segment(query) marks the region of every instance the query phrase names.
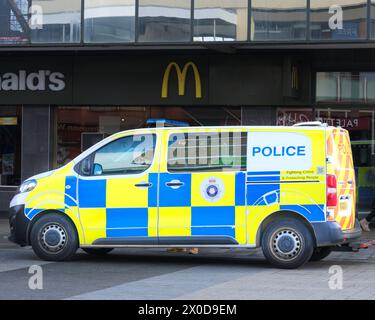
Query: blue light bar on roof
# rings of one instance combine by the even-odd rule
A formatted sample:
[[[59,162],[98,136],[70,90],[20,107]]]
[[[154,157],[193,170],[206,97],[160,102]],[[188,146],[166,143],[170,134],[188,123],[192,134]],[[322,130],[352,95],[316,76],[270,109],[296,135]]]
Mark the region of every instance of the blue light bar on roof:
[[[172,120],[160,118],[151,118],[146,121],[148,127],[157,127],[155,126],[162,127],[184,127],[189,126],[189,123],[181,121]]]

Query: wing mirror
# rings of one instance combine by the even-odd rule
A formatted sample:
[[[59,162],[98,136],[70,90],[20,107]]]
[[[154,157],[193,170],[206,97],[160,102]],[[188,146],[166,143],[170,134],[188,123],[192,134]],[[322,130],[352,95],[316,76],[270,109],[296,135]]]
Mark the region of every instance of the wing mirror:
[[[101,164],[95,163],[94,162],[93,173],[95,175],[102,175],[103,173],[103,168]]]

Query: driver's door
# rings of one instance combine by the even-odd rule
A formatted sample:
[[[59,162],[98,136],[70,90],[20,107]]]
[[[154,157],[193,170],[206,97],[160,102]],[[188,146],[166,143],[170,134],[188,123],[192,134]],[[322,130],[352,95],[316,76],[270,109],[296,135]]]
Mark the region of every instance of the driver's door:
[[[123,136],[105,145],[88,157],[89,166],[80,175],[78,185],[79,212],[85,233],[85,244],[123,244],[150,241],[156,241],[157,221],[156,195],[158,166],[155,160],[156,148],[156,133]]]

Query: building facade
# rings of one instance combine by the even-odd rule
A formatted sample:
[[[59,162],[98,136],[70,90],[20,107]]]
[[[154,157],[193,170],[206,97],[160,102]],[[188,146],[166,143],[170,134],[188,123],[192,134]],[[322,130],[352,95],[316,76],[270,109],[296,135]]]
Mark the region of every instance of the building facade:
[[[358,185],[358,209],[364,213],[370,210],[375,193],[375,147],[374,143],[375,105],[375,1],[366,0],[144,0],[0,0],[0,211],[6,210],[10,199],[21,181],[37,173],[62,166],[92,144],[117,131],[145,127],[147,119],[156,118],[184,121],[193,126],[210,125],[290,125],[303,121],[317,120],[348,129],[351,135]]]

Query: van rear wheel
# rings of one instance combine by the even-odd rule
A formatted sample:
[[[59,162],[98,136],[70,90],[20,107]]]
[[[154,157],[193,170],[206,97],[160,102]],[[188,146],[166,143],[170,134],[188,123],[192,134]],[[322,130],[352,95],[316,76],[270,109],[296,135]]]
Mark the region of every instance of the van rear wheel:
[[[310,259],[310,261],[319,261],[327,257],[332,251],[332,247],[317,247],[319,248],[315,248],[312,255]]]
[[[290,218],[282,218],[269,224],[264,231],[262,238],[262,250],[267,260],[273,265],[280,268],[289,269],[297,268],[308,262],[312,255],[314,249],[313,238],[309,230],[301,221]]]

